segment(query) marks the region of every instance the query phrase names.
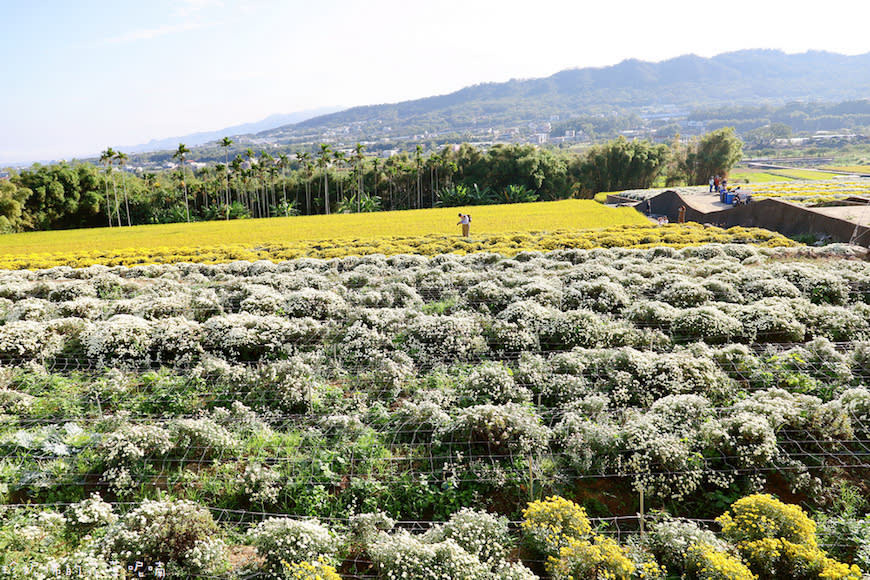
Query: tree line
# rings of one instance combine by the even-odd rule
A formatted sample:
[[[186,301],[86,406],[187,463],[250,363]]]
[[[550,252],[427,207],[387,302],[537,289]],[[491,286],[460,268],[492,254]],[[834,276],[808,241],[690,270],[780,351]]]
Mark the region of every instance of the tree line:
[[[249,149],[230,158],[231,138],[223,138],[224,162],[196,168],[190,165],[190,149],[182,143],[172,155],[178,166],[172,170],[136,174],[126,170],[128,155],[110,148],[102,153],[99,165],[78,162],[31,166],[0,182],[0,231],[7,232],[210,220],[379,211],[593,197],[598,192],[652,187],[653,183],[703,185],[713,174],[725,175],[741,157],[743,145],[732,128],[723,128],[684,143],[676,139],[670,145],[618,138],[579,153],[538,148],[531,145],[499,144],[485,150],[466,144],[424,154],[423,146],[386,158],[367,156],[363,144],[343,150],[324,142],[313,151],[274,154]]]

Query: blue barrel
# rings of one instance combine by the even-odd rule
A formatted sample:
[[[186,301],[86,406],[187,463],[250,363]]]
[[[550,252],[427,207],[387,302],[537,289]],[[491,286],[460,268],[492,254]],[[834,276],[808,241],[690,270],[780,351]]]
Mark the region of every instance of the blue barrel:
[[[734,201],[734,194],[726,191],[725,195],[725,199],[724,203],[728,205],[733,205]]]

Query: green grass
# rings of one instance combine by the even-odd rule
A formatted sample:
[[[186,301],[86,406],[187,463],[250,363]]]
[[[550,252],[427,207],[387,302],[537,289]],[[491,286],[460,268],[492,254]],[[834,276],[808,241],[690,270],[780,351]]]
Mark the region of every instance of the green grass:
[[[771,170],[770,173],[776,175],[793,179],[818,180],[824,180],[839,177],[839,174],[832,173],[821,171],[802,169],[787,169],[783,170]]]
[[[747,169],[733,170],[729,175],[729,183],[762,183],[790,180],[794,178],[785,178],[784,176],[775,174],[765,170]]]
[[[796,169],[756,169],[743,168],[734,170],[729,173],[729,183],[765,183],[779,181],[802,180],[825,180],[840,177],[840,174],[831,173],[829,172],[795,168]]]

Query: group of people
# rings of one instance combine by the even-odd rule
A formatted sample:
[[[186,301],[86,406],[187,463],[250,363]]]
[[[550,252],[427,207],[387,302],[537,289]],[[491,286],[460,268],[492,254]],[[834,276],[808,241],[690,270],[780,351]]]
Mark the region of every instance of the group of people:
[[[733,200],[735,206],[739,205],[748,204],[750,200],[749,194],[741,191],[739,185],[733,192],[734,196]]]
[[[726,178],[721,178],[717,175],[710,178],[709,184],[710,186],[709,192],[718,192],[721,203],[731,203],[736,206],[750,203],[751,196],[746,192],[741,191],[740,186],[733,188],[728,187]]]
[[[727,178],[716,175],[711,177],[710,176],[709,185],[710,188],[709,191],[711,193],[715,192],[720,193],[727,191]]]

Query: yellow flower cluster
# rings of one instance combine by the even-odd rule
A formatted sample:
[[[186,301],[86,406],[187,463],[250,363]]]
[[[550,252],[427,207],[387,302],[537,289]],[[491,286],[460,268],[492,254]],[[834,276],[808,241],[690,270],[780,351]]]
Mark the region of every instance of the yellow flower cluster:
[[[50,253],[96,249],[115,250],[126,248],[143,248],[234,245],[252,247],[274,243],[284,245],[299,243],[334,243],[339,240],[367,239],[372,240],[383,237],[405,238],[432,235],[436,237],[459,237],[458,213],[473,214],[472,235],[476,237],[515,232],[570,230],[646,224],[650,221],[632,207],[609,208],[590,200],[570,200],[457,208],[444,208],[351,214],[301,216],[248,220],[217,221],[21,233],[0,236],[0,254],[31,253]]]
[[[807,578],[822,578],[834,580],[861,580],[862,576],[860,569],[855,565],[850,565],[834,560],[817,547],[800,544],[781,538],[765,538],[757,540],[738,542],[736,547],[753,569],[764,572],[766,577],[787,577],[796,579]]]
[[[790,200],[807,202],[811,200],[815,201],[839,199],[854,196],[865,196],[870,194],[870,180],[828,180],[824,181],[784,181],[760,183],[754,183],[748,188],[752,193],[753,199],[772,198],[785,198]]]
[[[689,567],[699,580],[754,580],[758,577],[745,566],[739,558],[706,544],[696,544],[689,547],[688,559]]]
[[[572,540],[583,538],[591,533],[591,525],[585,510],[573,501],[557,496],[552,496],[545,499],[531,502],[523,511],[524,520],[521,525],[523,529],[542,552],[552,555],[556,554]]]
[[[488,252],[512,256],[524,251],[548,251],[560,249],[588,249],[605,247],[646,248],[661,246],[681,247],[717,243],[751,243],[767,247],[793,246],[798,244],[781,235],[764,229],[735,227],[726,230],[694,223],[660,226],[648,223],[643,225],[620,225],[597,229],[522,231],[475,235],[472,239],[434,234],[410,236],[388,236],[263,242],[251,244],[218,243],[213,245],[176,246],[156,245],[122,248],[108,248],[97,245],[87,249],[76,249],[76,244],[63,251],[43,253],[32,251],[5,252],[0,247],[0,269],[39,269],[60,266],[85,267],[94,264],[131,266],[144,264],[189,262],[198,263],[224,263],[239,260],[268,260],[277,262],[305,257],[326,259],[357,255],[381,254],[385,255],[412,254],[431,256],[450,253],[461,254]]]
[[[667,568],[663,565],[659,564],[649,555],[649,559],[641,563],[635,573],[635,577],[639,580],[659,580],[667,577]]]
[[[862,174],[870,174],[870,165],[844,165],[840,166],[825,166],[820,169],[827,170]]]
[[[613,539],[596,535],[592,542],[570,538],[567,545],[560,549],[558,558],[551,556],[547,562],[547,570],[555,580],[578,580],[582,579],[621,580],[628,580],[636,570],[635,564],[626,556],[622,547]]]
[[[627,580],[636,570],[635,564],[627,557],[623,548],[613,539],[596,535],[591,541],[587,539],[592,530],[590,522],[584,509],[574,502],[558,496],[554,496],[531,502],[523,512],[522,528],[537,549],[549,556],[546,565],[548,572],[557,580],[587,579]],[[647,568],[645,578],[655,578],[654,568]]]
[[[740,499],[733,504],[730,511],[717,518],[725,535],[734,540],[741,541],[768,538],[784,538],[796,543],[816,547],[816,525],[799,506],[782,502],[768,494],[755,494]]]
[[[718,518],[723,534],[733,542],[751,569],[766,577],[813,578],[824,578],[850,580],[860,580],[861,572],[857,566],[844,564],[829,557],[818,547],[815,534],[816,525],[799,506],[784,503],[766,494],[757,494],[740,499],[732,505],[731,510]]]
[[[305,561],[292,563],[282,562],[286,568],[284,577],[293,580],[341,580],[340,576],[335,568],[321,559],[317,562],[311,563]]]

